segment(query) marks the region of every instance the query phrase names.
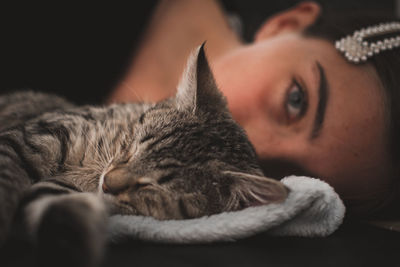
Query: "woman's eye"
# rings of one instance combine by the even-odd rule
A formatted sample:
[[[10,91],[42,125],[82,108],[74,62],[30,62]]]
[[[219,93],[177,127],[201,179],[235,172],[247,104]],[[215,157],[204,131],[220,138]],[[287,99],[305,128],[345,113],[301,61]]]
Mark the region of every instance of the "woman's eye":
[[[294,80],[287,94],[285,106],[287,114],[289,120],[297,119],[301,117],[305,113],[307,106],[307,102],[306,95],[304,91],[300,85],[296,80]]]

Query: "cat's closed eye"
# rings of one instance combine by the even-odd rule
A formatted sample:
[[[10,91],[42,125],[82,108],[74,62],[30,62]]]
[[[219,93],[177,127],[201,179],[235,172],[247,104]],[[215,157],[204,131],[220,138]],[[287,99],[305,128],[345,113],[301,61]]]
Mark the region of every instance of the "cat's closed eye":
[[[132,185],[130,185],[132,190],[136,192],[136,191],[141,190],[146,188],[150,188],[151,186],[155,185],[154,179],[150,177],[144,176],[139,178],[138,178],[134,184]]]
[[[139,142],[140,144],[144,143],[149,140],[153,139],[155,136],[151,134],[147,134],[149,135],[146,135],[142,138],[141,138]]]
[[[174,169],[183,167],[184,165],[177,161],[171,161],[169,162],[164,162],[158,165],[158,168],[161,169]]]
[[[177,177],[177,173],[173,172],[168,174],[167,174],[160,177],[157,182],[160,185],[165,184],[171,181],[175,178]]]

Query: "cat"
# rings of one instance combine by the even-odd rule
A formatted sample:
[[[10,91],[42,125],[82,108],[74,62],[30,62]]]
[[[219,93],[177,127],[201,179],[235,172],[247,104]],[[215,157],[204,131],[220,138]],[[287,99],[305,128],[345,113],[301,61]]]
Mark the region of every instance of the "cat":
[[[290,191],[278,181],[264,177],[258,164],[256,154],[244,131],[233,119],[228,109],[226,101],[218,89],[210,68],[202,45],[190,57],[175,97],[156,103],[136,103],[116,104],[104,107],[85,106],[76,107],[60,97],[30,91],[0,96],[0,244],[6,239],[10,231],[18,225],[37,247],[39,265],[45,265],[50,255],[58,259],[57,266],[95,266],[99,261],[104,247],[107,216],[114,214],[125,214],[151,216],[160,220],[194,218],[264,204],[283,201]]]

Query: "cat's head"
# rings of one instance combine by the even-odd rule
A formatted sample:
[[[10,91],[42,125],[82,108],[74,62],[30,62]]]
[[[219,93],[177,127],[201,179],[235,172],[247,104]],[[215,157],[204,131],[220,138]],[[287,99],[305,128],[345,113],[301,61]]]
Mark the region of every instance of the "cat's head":
[[[198,217],[226,211],[238,210],[246,207],[282,201],[286,198],[288,191],[280,182],[264,177],[258,165],[255,152],[244,131],[232,118],[228,110],[226,100],[218,90],[207,61],[202,45],[191,56],[175,97],[160,103],[149,109],[139,118],[134,130],[135,137],[128,157],[115,165],[104,177],[103,190],[113,196],[117,207],[116,212],[129,214],[146,215],[161,219],[177,219]]]

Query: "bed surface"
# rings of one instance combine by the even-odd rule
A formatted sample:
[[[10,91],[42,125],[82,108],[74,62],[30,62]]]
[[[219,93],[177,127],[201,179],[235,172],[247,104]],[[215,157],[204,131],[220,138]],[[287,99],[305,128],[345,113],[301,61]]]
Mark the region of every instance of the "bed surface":
[[[337,232],[330,236],[325,238],[272,237],[265,234],[260,234],[234,243],[217,243],[209,245],[160,245],[135,240],[131,240],[115,245],[110,245],[107,249],[102,267],[115,266],[121,267],[128,266],[145,266],[149,267],[156,266],[172,266],[176,267],[183,266],[272,266],[306,266],[310,267],[317,266],[398,266],[399,257],[398,252],[400,241],[400,233],[375,227],[367,224],[358,222],[346,221]],[[29,246],[13,242],[9,242],[0,252],[1,266],[6,267],[32,266],[34,259],[34,253]]]

